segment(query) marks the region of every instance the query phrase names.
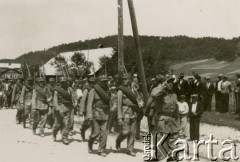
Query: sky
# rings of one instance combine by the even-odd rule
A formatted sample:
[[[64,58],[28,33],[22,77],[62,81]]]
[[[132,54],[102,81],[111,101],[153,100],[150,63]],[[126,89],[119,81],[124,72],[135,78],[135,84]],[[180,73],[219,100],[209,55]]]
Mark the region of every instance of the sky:
[[[112,35],[116,35],[118,31],[117,16],[117,0],[0,0],[0,59],[5,58],[15,58],[26,52],[46,49],[60,44],[73,42]],[[183,35],[194,37],[202,37],[206,36],[217,37],[221,37],[229,39],[240,36],[240,0],[133,0],[135,7],[139,32],[140,35],[168,36]],[[132,35],[132,31],[129,13],[128,9],[127,0],[123,0],[124,6],[124,35]]]

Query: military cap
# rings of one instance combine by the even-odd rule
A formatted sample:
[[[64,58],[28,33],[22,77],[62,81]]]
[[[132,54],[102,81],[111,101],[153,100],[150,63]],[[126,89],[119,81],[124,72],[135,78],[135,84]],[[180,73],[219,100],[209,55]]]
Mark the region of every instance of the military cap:
[[[99,81],[107,81],[109,79],[104,75],[98,77]]]
[[[96,80],[96,78],[92,77],[91,77],[87,80],[90,82],[95,82]]]
[[[19,79],[24,79],[24,77],[22,75],[17,78]]]
[[[174,81],[174,78],[172,76],[168,75],[165,76],[165,81],[168,82],[170,81]]]
[[[38,80],[36,81],[40,82],[44,82],[45,81],[44,78],[41,77],[36,79]]]
[[[55,82],[55,78],[49,78],[49,82]]]
[[[67,82],[67,78],[63,77],[61,77],[60,80],[60,82]]]
[[[130,75],[129,74],[125,74],[120,78],[125,79],[129,79],[130,77]]]
[[[33,76],[32,78],[31,76],[27,78],[28,81],[32,81],[33,80]]]

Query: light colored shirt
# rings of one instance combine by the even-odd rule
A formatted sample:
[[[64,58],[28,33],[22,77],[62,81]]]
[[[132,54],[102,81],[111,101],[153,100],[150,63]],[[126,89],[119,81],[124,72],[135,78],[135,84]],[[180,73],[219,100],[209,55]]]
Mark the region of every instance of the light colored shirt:
[[[81,98],[83,94],[81,89],[76,89],[76,91],[77,99]]]
[[[178,102],[179,112],[181,114],[187,114],[189,112],[189,108],[187,103],[185,102]]]
[[[222,81],[219,81],[217,86],[217,90],[220,91],[222,90],[221,85],[222,85]]]
[[[197,103],[193,103],[195,104],[192,104],[192,113],[196,113]]]

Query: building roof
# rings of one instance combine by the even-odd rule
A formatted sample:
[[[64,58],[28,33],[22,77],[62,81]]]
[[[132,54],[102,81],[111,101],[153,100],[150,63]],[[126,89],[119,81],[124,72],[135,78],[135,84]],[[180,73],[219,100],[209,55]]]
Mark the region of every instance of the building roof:
[[[68,64],[71,64],[71,58],[74,54],[75,52],[79,52],[84,54],[86,58],[87,60],[88,58],[89,62],[93,62],[94,70],[97,71],[101,68],[101,66],[99,62],[99,58],[103,56],[106,56],[111,57],[113,53],[113,48],[100,48],[96,49],[84,50],[75,51],[60,53],[57,57],[59,56],[64,57]],[[53,63],[55,58],[53,58],[49,60],[44,66],[45,71],[45,75],[56,75],[57,73],[57,68],[56,70],[55,65],[51,64]],[[90,69],[92,73],[93,73],[93,69]],[[42,70],[42,67],[41,68]]]
[[[0,68],[4,68],[13,69],[20,69],[21,68],[21,64],[19,63],[0,63]]]

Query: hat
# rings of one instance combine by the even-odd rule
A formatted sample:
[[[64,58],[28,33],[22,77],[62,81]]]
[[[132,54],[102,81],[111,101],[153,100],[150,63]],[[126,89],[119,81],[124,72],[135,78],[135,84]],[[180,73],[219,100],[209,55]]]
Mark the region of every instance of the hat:
[[[223,77],[223,74],[219,74],[218,77],[218,78]]]
[[[155,81],[157,79],[153,78],[152,77],[151,81]]]
[[[206,78],[205,76],[206,80],[210,80],[211,79],[210,76],[206,76]]]
[[[197,94],[193,94],[192,96],[191,94],[191,98],[197,98],[199,96]]]
[[[90,82],[95,82],[96,80],[96,78],[92,77],[91,77],[87,80]]]
[[[130,78],[129,74],[124,74],[122,77],[122,79],[129,79]]]
[[[19,79],[24,79],[24,77],[23,76],[19,76],[18,80]]]
[[[137,77],[137,74],[132,75],[135,77]]]
[[[98,78],[100,82],[103,81],[108,81],[107,77],[104,75],[100,76],[98,77],[100,78]]]
[[[63,77],[61,77],[60,80],[60,82],[67,82],[67,78]]]
[[[37,78],[37,81],[40,82],[44,82],[45,81],[44,78]]]
[[[182,95],[178,98],[181,99],[186,99],[186,96],[184,95]]]
[[[184,76],[184,73],[180,73],[179,77],[180,76]]]
[[[159,81],[163,81],[164,80],[164,76],[159,74],[156,76],[156,80]]]
[[[223,75],[223,78],[227,79],[228,77],[229,76]]]
[[[111,86],[110,90],[111,89],[112,90],[116,89],[116,86]]]
[[[28,77],[27,79],[28,81],[32,81],[34,79],[32,77]]]
[[[55,80],[55,78],[49,78],[49,82],[54,82]]]

